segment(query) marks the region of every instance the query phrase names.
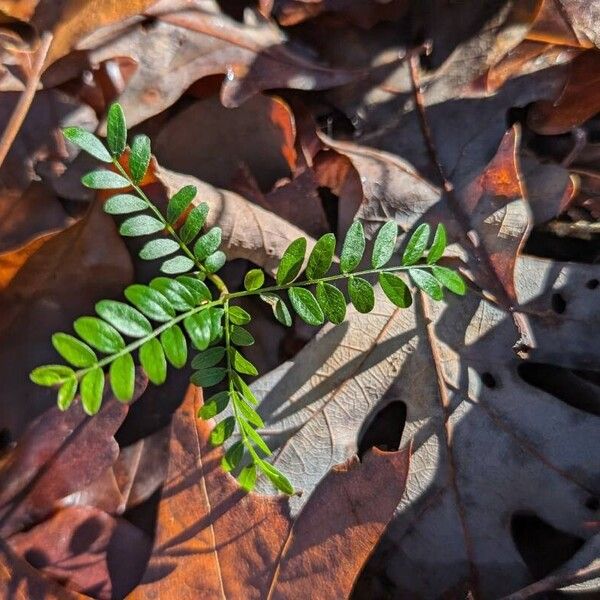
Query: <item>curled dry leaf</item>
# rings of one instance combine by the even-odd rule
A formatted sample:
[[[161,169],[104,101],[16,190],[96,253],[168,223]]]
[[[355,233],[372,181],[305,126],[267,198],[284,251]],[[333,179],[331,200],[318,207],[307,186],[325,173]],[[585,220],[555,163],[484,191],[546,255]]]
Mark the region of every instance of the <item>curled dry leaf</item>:
[[[362,464],[355,458],[333,469],[315,489],[302,512],[294,519],[290,518],[287,498],[243,493],[231,475],[220,470],[221,449],[209,444],[210,424],[196,419],[196,413],[201,404],[200,391],[191,387],[183,403],[173,418],[170,448],[171,455],[167,480],[160,503],[155,544],[146,575],[140,586],[130,596],[131,600],[167,595],[175,588],[182,599],[202,597],[253,598],[286,598],[309,597],[317,586],[324,597],[347,597],[361,567],[384,530],[403,491],[409,460],[409,450],[387,453],[375,451],[366,455]]]
[[[532,578],[511,537],[510,518],[525,508],[558,529],[587,540],[594,533],[585,524],[594,515],[585,503],[599,493],[594,465],[600,460],[597,442],[598,389],[585,374],[600,369],[597,334],[598,314],[590,302],[590,294],[598,293],[585,285],[599,277],[599,267],[520,258],[517,267],[518,298],[530,321],[537,344],[528,362],[520,360],[511,349],[515,332],[508,313],[473,294],[433,305],[425,297],[416,299],[410,309],[394,310],[378,290],[375,312],[358,316],[350,307],[347,327],[326,328],[289,363],[258,380],[252,387],[262,400],[258,409],[267,426],[261,432],[274,452],[273,463],[289,475],[294,487],[310,492],[331,466],[356,451],[370,424],[384,408],[402,402],[407,413],[401,444],[413,443],[412,469],[396,516],[374,556],[366,597],[378,597],[377,581],[399,596],[439,597],[463,582],[479,597],[500,597],[531,583]],[[570,386],[560,393],[551,381],[565,376]],[[556,310],[557,295],[566,303],[564,312]],[[303,498],[294,498],[294,510],[300,510]]]

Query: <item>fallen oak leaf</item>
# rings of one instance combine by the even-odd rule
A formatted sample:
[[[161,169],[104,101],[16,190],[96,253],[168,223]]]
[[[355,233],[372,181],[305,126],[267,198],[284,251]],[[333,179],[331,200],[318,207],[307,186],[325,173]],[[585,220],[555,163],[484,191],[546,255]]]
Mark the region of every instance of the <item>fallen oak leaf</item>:
[[[244,494],[233,477],[219,469],[223,450],[209,444],[210,424],[196,419],[196,413],[201,404],[201,391],[192,387],[173,419],[169,470],[160,505],[155,545],[145,578],[128,599],[135,600],[157,597],[178,588],[181,598],[214,597],[243,598],[296,598],[298,594],[309,597],[316,585],[324,597],[347,597],[362,565],[383,532],[403,491],[409,463],[410,450],[389,453],[375,450],[367,454],[361,464],[355,458],[335,468],[315,489],[302,512],[294,519],[290,517],[287,498]]]

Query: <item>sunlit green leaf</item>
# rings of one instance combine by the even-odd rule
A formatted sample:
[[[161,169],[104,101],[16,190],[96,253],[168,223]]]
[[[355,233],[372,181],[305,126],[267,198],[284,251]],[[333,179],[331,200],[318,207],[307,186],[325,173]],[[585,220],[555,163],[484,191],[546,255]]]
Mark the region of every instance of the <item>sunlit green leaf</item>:
[[[52,344],[59,354],[69,363],[76,367],[84,368],[89,367],[97,362],[97,357],[93,350],[86,344],[71,335],[63,333],[55,333],[52,337]]]
[[[275,317],[280,323],[287,327],[292,326],[292,318],[287,306],[278,295],[270,293],[265,293],[260,295],[260,299],[262,300],[271,306]]]
[[[115,328],[123,334],[136,338],[145,336],[152,332],[152,327],[150,323],[144,315],[134,308],[124,303],[110,300],[101,300],[96,305],[96,311],[98,315],[108,322]]]
[[[79,127],[68,127],[63,129],[63,135],[71,142],[77,145],[83,150],[97,159],[108,163],[112,162],[112,157],[101,141],[93,134]]]
[[[121,105],[117,103],[113,103],[109,109],[107,117],[107,144],[113,156],[118,157],[122,154],[126,147],[127,131],[125,117]]]
[[[179,325],[175,324],[161,333],[160,336],[160,341],[165,352],[166,357],[170,364],[176,368],[180,368],[184,367],[187,361],[187,357],[188,353],[187,348],[187,341],[184,334]]]
[[[156,218],[149,215],[138,215],[128,218],[122,223],[119,229],[119,233],[123,236],[128,237],[134,237],[156,233],[164,229],[164,224]]]
[[[360,221],[355,221],[348,230],[343,245],[340,261],[340,265],[342,273],[348,273],[354,270],[360,264],[365,248],[365,238],[363,226]]]
[[[256,468],[254,463],[243,468],[239,474],[237,478],[238,482],[243,489],[247,492],[251,492],[254,488],[256,483]]]
[[[179,274],[188,272],[194,268],[195,264],[191,259],[187,257],[182,255],[177,256],[167,260],[162,264],[160,268],[161,272],[168,274]]]
[[[226,255],[220,250],[215,252],[206,258],[204,262],[204,266],[208,274],[209,273],[215,273],[223,267],[226,262]]]
[[[391,258],[394,251],[397,239],[398,229],[397,224],[393,221],[387,221],[380,229],[374,243],[372,257],[372,267],[376,269],[380,268],[387,264]]]
[[[156,277],[150,283],[150,287],[162,293],[176,310],[181,311],[185,311],[189,310],[195,306],[194,298],[187,288],[179,282],[173,279],[164,277]]]
[[[206,420],[212,418],[223,411],[228,405],[230,397],[228,391],[221,391],[209,398],[202,407],[198,410],[198,417]]]
[[[288,295],[293,308],[297,313],[307,324],[315,326],[322,324],[325,318],[322,310],[312,293],[307,288],[293,287],[288,290]]]
[[[221,467],[225,472],[229,472],[235,469],[240,463],[243,457],[244,451],[244,446],[242,441],[238,441],[231,445],[223,457],[221,461]]]
[[[151,154],[151,145],[149,137],[143,134],[135,136],[131,146],[131,152],[129,158],[129,168],[132,179],[135,183],[139,183],[145,175],[149,165]]]
[[[232,342],[233,343],[238,346],[252,346],[255,342],[254,338],[251,333],[242,327],[233,325],[231,329],[230,337]]]
[[[197,188],[192,185],[186,185],[173,195],[167,206],[167,221],[172,224],[175,223],[188,207],[197,194]],[[208,206],[206,210],[208,213]]]
[[[35,368],[30,374],[30,380],[35,384],[47,387],[51,387],[55,385],[63,383],[67,379],[75,376],[75,373],[73,369],[64,365],[45,365]]]
[[[348,282],[348,292],[352,303],[358,312],[363,313],[369,313],[374,307],[375,299],[373,289],[369,281],[359,277],[351,277]]]
[[[208,310],[204,310],[199,313],[187,317],[184,321],[184,326],[194,346],[199,350],[205,350],[210,343],[211,329],[210,315]]]
[[[118,357],[112,362],[109,371],[110,382],[113,393],[118,400],[122,402],[130,402],[133,396],[135,385],[135,366],[132,355],[128,353]]]
[[[229,306],[229,318],[232,323],[236,325],[243,325],[248,323],[251,321],[251,317],[249,313],[242,308],[238,306]]]
[[[203,302],[210,301],[212,298],[211,292],[205,283],[194,276],[187,276],[183,275],[176,278],[177,282],[182,283],[192,295],[194,299],[194,304],[197,305]]]
[[[255,427],[264,427],[264,421],[256,411],[248,404],[244,400],[237,392],[233,392],[233,398],[237,408],[242,416],[252,425]]]
[[[58,391],[57,398],[57,404],[60,410],[64,411],[68,409],[72,403],[77,391],[78,386],[78,382],[76,378],[70,378],[61,385]]]
[[[104,203],[103,208],[106,213],[114,215],[127,214],[140,211],[148,208],[147,202],[141,198],[130,194],[118,194],[111,197]]]
[[[174,240],[167,238],[161,238],[157,239],[154,239],[147,242],[139,253],[140,258],[147,260],[151,260],[163,257],[171,254],[179,250],[180,248],[179,244]]]
[[[246,383],[237,373],[233,373],[232,377],[234,384],[238,390],[249,404],[255,405],[259,402],[250,388]]]
[[[140,362],[150,381],[156,385],[160,385],[165,382],[167,373],[167,365],[163,349],[158,339],[152,338],[144,343],[140,348],[139,353]]]
[[[291,496],[294,492],[294,489],[290,481],[277,469],[272,465],[262,460],[257,463],[259,468],[269,479],[275,487],[277,489],[283,493]]]
[[[81,180],[82,184],[86,187],[93,189],[120,189],[130,186],[130,182],[120,174],[106,170],[96,170],[84,175]]]
[[[432,273],[436,280],[452,292],[458,295],[464,295],[466,292],[466,285],[464,280],[460,275],[460,274],[453,270],[445,267],[437,266],[432,266]]]
[[[139,284],[134,284],[127,287],[124,292],[125,297],[139,310],[148,317],[156,321],[163,322],[168,321],[175,316],[175,311],[165,296],[156,290],[148,286]]]
[[[240,352],[233,348],[231,350],[231,363],[234,369],[239,373],[254,376],[258,375],[258,372],[255,366],[243,356]]]
[[[316,287],[316,298],[326,318],[334,324],[339,324],[344,321],[346,313],[346,301],[342,292],[337,288],[331,284],[320,281]]]
[[[244,280],[244,286],[247,291],[254,291],[260,289],[264,284],[265,279],[264,272],[260,269],[252,269],[246,273]]]
[[[442,256],[445,250],[447,241],[446,231],[444,225],[440,222],[437,226],[433,241],[427,256],[427,264],[435,264]]]
[[[208,213],[208,206],[206,203],[202,203],[190,210],[185,222],[181,228],[179,234],[182,241],[186,244],[190,242],[197,236],[204,224]]]
[[[243,419],[240,419],[240,424],[246,434],[257,447],[267,456],[272,454],[271,450],[263,439],[255,430],[250,424]]]
[[[306,251],[307,243],[306,238],[299,238],[292,242],[285,251],[279,264],[277,272],[276,279],[278,285],[284,285],[293,282],[301,271]]]
[[[221,362],[225,355],[225,347],[216,346],[208,349],[195,356],[191,364],[192,368],[196,370],[209,368],[215,366]]]
[[[314,280],[319,279],[325,276],[330,269],[335,251],[336,239],[334,233],[327,233],[320,238],[315,245],[309,257],[306,270],[307,279]]]
[[[225,311],[221,308],[209,308],[211,334],[210,340],[212,344],[213,343],[219,340],[223,337],[223,333],[222,318]]]
[[[391,273],[383,272],[379,274],[379,282],[383,291],[387,297],[392,303],[401,308],[408,308],[412,303],[412,299],[410,291],[408,287],[401,278]]]
[[[235,421],[234,417],[230,416],[224,419],[217,424],[212,431],[209,437],[211,444],[215,446],[219,446],[223,444],[232,434],[235,428]]]
[[[443,297],[443,289],[433,275],[425,270],[416,268],[409,271],[410,276],[418,288],[419,288],[435,300],[441,300]]]
[[[415,264],[422,257],[427,246],[430,234],[430,228],[427,223],[423,223],[418,226],[410,238],[402,257],[402,264],[408,266]]]
[[[218,367],[213,367],[211,368],[194,372],[191,377],[191,383],[200,387],[210,387],[218,384],[223,380],[227,372],[226,368]]]
[[[207,257],[215,252],[219,247],[221,243],[222,231],[220,227],[213,227],[205,234],[199,237],[194,245],[193,253],[197,260],[204,261]]]
[[[80,387],[82,405],[85,412],[91,416],[96,414],[99,410],[102,402],[105,380],[103,371],[99,368],[94,368],[83,376],[81,380]]]

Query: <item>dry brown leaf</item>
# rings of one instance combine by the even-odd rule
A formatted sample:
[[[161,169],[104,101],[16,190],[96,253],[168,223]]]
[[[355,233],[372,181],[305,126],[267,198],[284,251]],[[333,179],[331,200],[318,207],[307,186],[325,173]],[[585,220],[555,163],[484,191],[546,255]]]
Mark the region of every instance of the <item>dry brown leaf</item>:
[[[585,40],[589,40],[598,47],[600,47],[600,34],[598,28],[598,22],[600,22],[600,7],[595,1],[581,0],[556,0],[568,18],[579,39]]]
[[[304,511],[294,520],[290,518],[286,498],[244,494],[231,475],[224,473],[219,466],[223,451],[209,445],[210,424],[195,418],[201,403],[201,393],[191,387],[183,404],[174,417],[171,438],[171,456],[167,481],[159,509],[155,546],[144,581],[128,598],[133,600],[167,595],[177,588],[180,598],[286,598],[309,597],[316,588],[323,597],[348,597],[360,568],[381,535],[403,490],[408,467],[409,451],[386,453],[376,450],[366,455],[362,464],[355,459],[337,467],[317,486]]]

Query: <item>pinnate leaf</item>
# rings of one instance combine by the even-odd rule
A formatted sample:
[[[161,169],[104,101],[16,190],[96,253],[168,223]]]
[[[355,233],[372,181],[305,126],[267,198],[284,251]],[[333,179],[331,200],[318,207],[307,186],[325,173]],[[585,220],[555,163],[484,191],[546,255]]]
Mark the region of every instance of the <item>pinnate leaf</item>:
[[[348,292],[352,303],[358,312],[363,313],[369,313],[374,307],[375,299],[373,289],[369,281],[363,278],[357,277],[351,277],[348,282]]]
[[[204,261],[207,257],[215,252],[219,247],[221,243],[222,231],[220,227],[213,227],[205,234],[198,238],[194,246],[193,252],[197,260]]]
[[[232,348],[231,351],[231,362],[234,369],[239,373],[254,376],[258,375],[258,372],[255,366],[249,361],[237,350]]]
[[[287,306],[281,298],[275,294],[270,293],[260,294],[260,299],[269,304],[272,308],[273,314],[278,322],[289,328],[292,324],[292,320],[291,315]]]
[[[72,403],[77,391],[78,385],[77,379],[73,377],[64,382],[60,387],[57,396],[57,404],[60,410],[64,411],[68,409]]]
[[[239,484],[246,492],[250,492],[254,489],[256,482],[256,468],[254,464],[250,464],[243,468],[237,478]]]
[[[181,283],[190,293],[193,296],[194,302],[197,305],[203,302],[210,301],[212,298],[211,292],[204,282],[195,277],[183,275],[176,278],[177,282]]]
[[[246,273],[244,280],[244,286],[247,291],[254,291],[260,289],[264,285],[265,277],[263,271],[260,269],[252,269]]]
[[[229,472],[235,469],[240,463],[243,457],[244,451],[244,447],[243,442],[239,441],[231,445],[223,457],[221,461],[221,467],[225,472]]]
[[[229,306],[229,318],[232,323],[236,325],[245,325],[251,321],[251,317],[249,313],[242,308],[238,306]]]
[[[52,337],[52,344],[59,354],[69,363],[76,367],[84,368],[89,367],[96,363],[97,359],[96,355],[90,347],[76,338],[68,334],[62,333],[55,333]]]
[[[71,142],[76,145],[89,154],[101,161],[109,163],[112,162],[112,157],[102,142],[93,134],[79,127],[68,127],[63,130],[63,135]]]
[[[334,233],[327,233],[320,238],[315,245],[309,257],[306,270],[306,274],[309,280],[315,280],[324,277],[330,269],[335,251],[336,239]]]
[[[344,321],[346,313],[346,300],[342,292],[337,288],[331,284],[320,281],[317,285],[316,290],[316,298],[326,318],[331,322],[338,325]]]
[[[131,194],[118,194],[113,196],[106,201],[103,206],[104,211],[108,214],[114,215],[127,214],[143,210],[149,207],[148,206],[147,202],[141,198],[138,197]]]
[[[355,221],[348,230],[343,245],[340,261],[341,271],[344,273],[348,273],[354,270],[358,266],[362,259],[366,245],[363,224],[359,221]]]
[[[204,350],[209,346],[211,339],[211,327],[210,314],[208,310],[204,310],[199,313],[191,315],[184,320],[184,326],[194,346],[199,350]]]
[[[426,248],[430,234],[430,228],[427,223],[423,223],[418,226],[412,235],[403,254],[402,263],[404,265],[409,266],[417,263],[422,256]]]
[[[209,398],[199,410],[198,413],[198,417],[206,420],[212,418],[223,411],[227,406],[229,402],[229,392],[225,391],[221,391]]]
[[[192,368],[198,370],[213,367],[220,363],[225,355],[225,347],[216,346],[208,349],[195,356],[191,364]]]
[[[442,288],[434,276],[430,273],[422,269],[409,269],[410,276],[418,288],[435,300],[441,300],[443,297],[443,292]]]
[[[191,380],[193,384],[202,387],[208,387],[216,385],[224,379],[227,372],[226,368],[218,367],[213,367],[208,369],[197,371],[192,375]]]
[[[324,315],[322,310],[312,293],[307,288],[293,287],[288,290],[288,293],[292,306],[299,316],[309,325],[318,326],[324,322]]]
[[[284,285],[293,282],[301,271],[306,251],[307,243],[306,238],[298,238],[290,244],[285,251],[279,264],[276,276],[277,285]]]
[[[168,274],[179,274],[188,272],[194,268],[195,264],[191,259],[182,255],[180,255],[173,258],[167,260],[162,264],[160,268],[161,272]]]
[[[226,261],[226,256],[223,251],[218,250],[206,258],[204,262],[204,267],[208,273],[216,273],[219,269],[223,267]]]
[[[134,308],[124,303],[110,300],[102,300],[96,304],[96,311],[98,315],[107,321],[115,328],[123,334],[136,338],[142,337],[152,332],[152,327],[150,323],[144,315]]]
[[[464,295],[466,292],[466,285],[464,280],[459,273],[449,268],[438,266],[432,266],[432,273],[436,280],[452,292],[458,295]]]
[[[75,373],[73,369],[64,365],[46,365],[35,368],[30,374],[30,378],[32,382],[38,385],[49,387],[62,383],[67,379],[75,376]]]
[[[154,338],[144,343],[140,348],[139,353],[140,362],[150,381],[156,385],[160,385],[165,382],[167,373],[167,365],[163,349],[158,339]]]
[[[185,222],[181,228],[179,234],[182,241],[186,244],[190,242],[197,236],[204,224],[208,211],[208,205],[205,203],[201,203],[190,211]]]
[[[391,273],[383,272],[379,274],[379,282],[383,291],[389,300],[395,305],[401,308],[408,308],[412,303],[412,298],[409,288],[401,278]]]
[[[120,174],[106,170],[97,170],[86,174],[82,177],[81,181],[84,186],[93,189],[120,189],[130,186],[130,182]]]
[[[140,258],[147,260],[151,260],[169,255],[179,250],[180,248],[179,244],[174,240],[169,238],[160,238],[158,239],[154,239],[147,242],[139,253]]]
[[[264,473],[275,487],[277,489],[283,493],[290,495],[294,493],[294,489],[290,481],[277,469],[273,465],[261,460],[258,464],[259,469]]]
[[[170,364],[176,368],[180,368],[184,367],[187,361],[187,357],[188,353],[187,348],[187,341],[184,334],[179,325],[175,324],[161,333],[160,336],[160,341],[163,347],[166,357]]]
[[[389,262],[394,251],[397,239],[398,231],[397,224],[393,221],[387,221],[380,229],[375,240],[372,255],[372,267],[377,269],[382,267]]]
[[[443,224],[439,223],[437,226],[432,244],[428,252],[427,259],[427,264],[434,264],[441,258],[445,250],[447,241],[446,230]]]
[[[181,311],[187,311],[195,306],[194,298],[188,289],[181,282],[165,277],[156,277],[150,283],[150,287],[162,293],[176,310]]]
[[[107,144],[113,156],[118,157],[122,154],[126,146],[127,130],[125,118],[122,108],[119,103],[113,103],[109,109],[107,117]]]
[[[99,368],[94,368],[88,372],[82,377],[80,385],[81,399],[83,408],[86,413],[91,416],[95,415],[99,410],[102,402],[105,380],[103,371]]]
[[[152,234],[160,231],[164,229],[164,224],[159,220],[149,215],[137,215],[128,218],[122,223],[119,229],[119,233],[123,236],[128,237],[133,237]]]
[[[175,316],[175,311],[165,296],[156,290],[148,286],[139,284],[133,284],[126,288],[124,294],[131,304],[132,304],[146,316],[156,321],[165,322],[169,320]]]
[[[254,338],[251,333],[242,327],[233,325],[231,328],[230,337],[232,343],[238,346],[252,346],[255,342]]]
[[[131,177],[135,183],[139,183],[143,178],[148,168],[151,155],[151,142],[147,135],[136,135],[131,146],[131,152],[129,156],[129,166]]]
[[[128,402],[133,398],[135,383],[135,367],[133,358],[129,352],[113,360],[109,370],[109,375],[111,387],[114,394],[117,399],[122,402]]]
[[[167,206],[167,221],[172,224],[175,223],[188,207],[197,194],[197,188],[192,185],[186,185],[173,195]],[[208,213],[208,206],[206,205],[206,210]]]

